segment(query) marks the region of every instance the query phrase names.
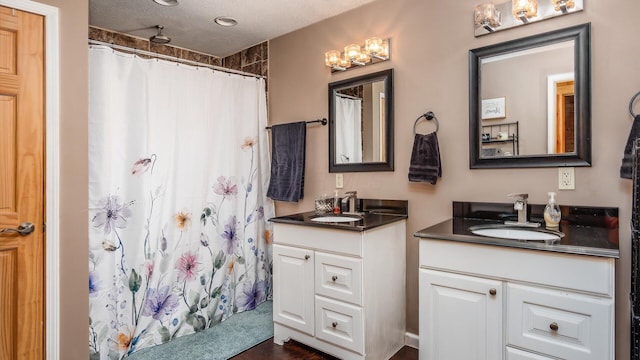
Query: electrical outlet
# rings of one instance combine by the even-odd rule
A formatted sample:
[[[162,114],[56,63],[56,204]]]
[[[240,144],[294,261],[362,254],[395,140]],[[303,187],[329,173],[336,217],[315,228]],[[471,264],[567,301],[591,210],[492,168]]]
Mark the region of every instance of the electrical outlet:
[[[558,184],[558,189],[563,190],[575,190],[575,172],[573,167],[559,167],[558,179],[559,183]]]
[[[335,187],[338,189],[342,189],[344,187],[344,183],[343,174],[339,173],[340,174],[336,174],[336,183]]]

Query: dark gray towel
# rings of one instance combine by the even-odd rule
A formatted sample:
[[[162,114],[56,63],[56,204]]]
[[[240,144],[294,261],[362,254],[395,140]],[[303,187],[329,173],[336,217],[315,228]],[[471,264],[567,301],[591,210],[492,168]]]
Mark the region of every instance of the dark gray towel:
[[[640,115],[636,115],[633,122],[632,127],[625,148],[622,160],[622,164],[620,170],[620,177],[630,179],[632,178],[633,160],[632,156],[633,142],[636,138],[640,137]]]
[[[275,125],[271,127],[272,141],[272,152],[271,175],[267,196],[274,200],[292,202],[296,202],[303,198],[304,186],[305,159],[306,143],[306,122],[302,121],[288,124]]]
[[[442,174],[441,167],[441,162],[439,150],[438,140],[435,132],[423,135],[419,134],[415,135],[408,176],[410,182],[428,182],[435,185],[439,176],[440,178]]]

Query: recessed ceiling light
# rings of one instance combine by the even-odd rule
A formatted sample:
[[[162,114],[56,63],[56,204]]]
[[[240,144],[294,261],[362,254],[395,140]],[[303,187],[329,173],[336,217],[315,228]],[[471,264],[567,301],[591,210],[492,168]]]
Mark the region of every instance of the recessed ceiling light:
[[[237,20],[233,18],[225,16],[221,16],[214,19],[215,23],[221,26],[229,27],[237,25]]]
[[[167,6],[174,6],[178,5],[178,0],[152,0],[156,3],[160,5]]]

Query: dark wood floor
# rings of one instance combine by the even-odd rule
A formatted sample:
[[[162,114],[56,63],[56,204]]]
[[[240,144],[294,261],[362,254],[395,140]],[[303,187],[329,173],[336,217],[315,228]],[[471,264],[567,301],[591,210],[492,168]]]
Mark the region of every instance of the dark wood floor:
[[[271,359],[276,360],[297,360],[301,359],[308,360],[336,360],[336,358],[296,342],[292,340],[286,343],[282,347],[273,342],[273,338],[271,338],[230,359],[232,360],[267,360]],[[418,350],[405,346],[390,359],[393,360],[418,360]]]

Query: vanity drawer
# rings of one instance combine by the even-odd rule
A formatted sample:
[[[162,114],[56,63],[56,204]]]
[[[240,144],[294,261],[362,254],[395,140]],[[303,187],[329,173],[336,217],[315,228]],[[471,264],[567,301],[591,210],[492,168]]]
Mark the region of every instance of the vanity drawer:
[[[533,353],[524,351],[510,347],[506,347],[506,360],[555,360],[552,358]]]
[[[611,342],[612,334],[608,331],[613,327],[609,322],[613,317],[613,300],[588,296],[564,291],[514,284],[508,284],[507,291],[507,345],[512,345],[568,360],[572,359],[581,360],[596,360],[609,359],[611,355]]]
[[[332,343],[360,354],[364,354],[364,325],[363,321],[362,308],[319,296],[316,296],[315,300],[316,332],[316,338]]]
[[[315,283],[315,293],[321,295],[348,302],[358,305],[362,305],[362,260],[338,255],[316,252],[315,261],[315,272],[316,276]]]

